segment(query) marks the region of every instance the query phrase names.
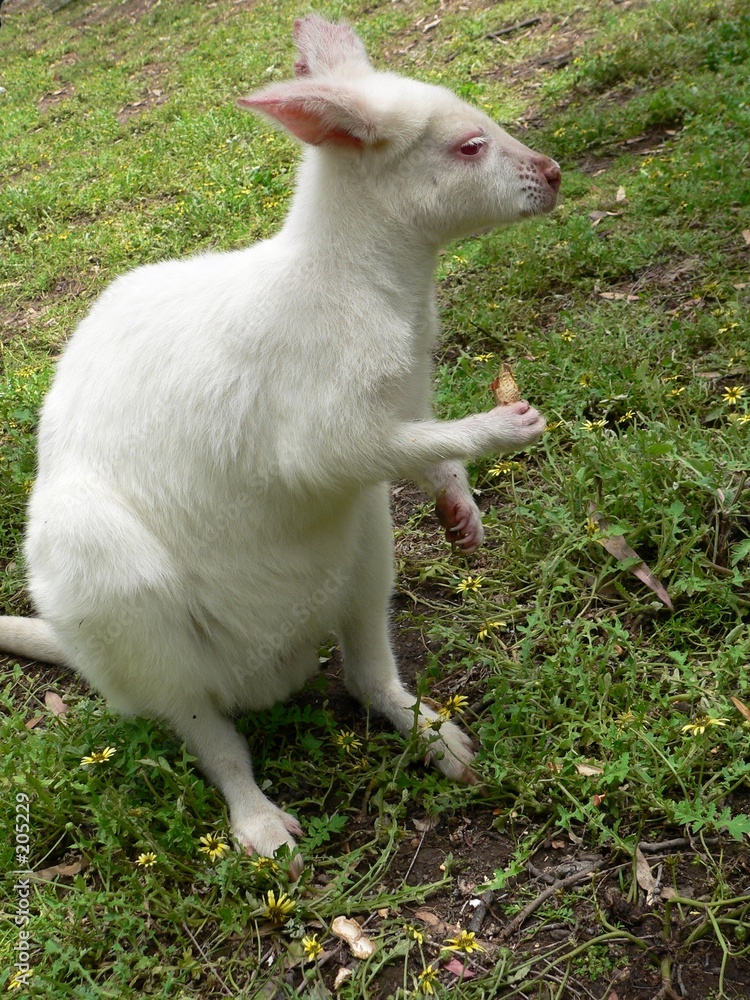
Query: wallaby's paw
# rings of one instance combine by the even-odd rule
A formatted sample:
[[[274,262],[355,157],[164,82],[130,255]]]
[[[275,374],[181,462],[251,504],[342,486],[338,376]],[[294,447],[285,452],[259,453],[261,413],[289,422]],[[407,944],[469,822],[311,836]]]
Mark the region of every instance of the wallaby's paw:
[[[507,440],[502,449],[507,451],[513,448],[525,448],[537,441],[545,431],[546,421],[542,414],[534,408],[524,399],[515,403],[498,406],[491,411],[492,415],[505,424],[504,432],[507,436]]]
[[[256,853],[265,857],[272,857],[279,848],[286,845],[293,851],[296,846],[295,837],[300,837],[304,833],[296,818],[276,807],[272,807],[250,817],[245,817],[240,821],[233,820],[232,831],[235,838],[248,854]],[[290,876],[295,880],[299,877],[304,866],[300,854],[295,854],[290,863]]]
[[[445,529],[445,537],[456,549],[465,554],[473,553],[482,543],[484,535],[480,511],[469,495],[464,493],[453,495],[444,490],[436,499],[436,513],[441,524]]]
[[[471,767],[474,756],[473,746],[469,737],[459,726],[449,721],[443,722],[425,719],[423,723],[423,735],[429,745],[425,759],[427,763],[434,763],[443,774],[456,781],[468,784],[478,784],[480,780]]]

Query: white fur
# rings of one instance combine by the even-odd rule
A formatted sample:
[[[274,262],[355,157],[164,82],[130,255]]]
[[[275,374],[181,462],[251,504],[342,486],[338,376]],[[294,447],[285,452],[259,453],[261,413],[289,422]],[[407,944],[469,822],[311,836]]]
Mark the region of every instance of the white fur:
[[[269,706],[298,689],[317,669],[316,646],[332,631],[341,639],[348,690],[409,734],[418,716],[440,770],[457,779],[472,780],[470,741],[452,722],[430,730],[436,713],[406,692],[399,679],[388,634],[388,601],[394,580],[387,480],[410,476],[435,496],[450,539],[467,552],[481,543],[481,523],[461,464],[464,459],[526,447],[543,433],[544,419],[524,402],[446,422],[435,421],[430,411],[431,353],[438,335],[433,280],[437,250],[452,238],[552,209],[559,180],[557,165],[510,138],[484,114],[443,89],[372,70],[358,38],[344,25],[330,25],[313,15],[297,23],[298,79],[271,87],[241,102],[279,121],[308,143],[290,213],[278,236],[244,250],[143,267],[115,281],[80,324],[64,353],[42,412],[39,434],[39,473],[30,502],[26,548],[30,590],[42,621],[0,620],[0,644],[24,654],[64,660],[89,680],[118,710],[169,720],[228,800],[235,836],[244,847],[268,854],[300,833],[297,821],[267,800],[254,782],[248,748],[226,715]]]

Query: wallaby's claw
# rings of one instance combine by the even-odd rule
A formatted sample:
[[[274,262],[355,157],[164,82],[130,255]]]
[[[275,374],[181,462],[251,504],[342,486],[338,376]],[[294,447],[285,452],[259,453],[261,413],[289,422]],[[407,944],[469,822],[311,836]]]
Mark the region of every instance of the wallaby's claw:
[[[441,524],[445,529],[445,536],[454,548],[465,554],[473,553],[481,544],[484,536],[480,513],[474,502],[468,494],[461,494],[455,498],[446,492],[438,496],[436,500],[436,513]]]

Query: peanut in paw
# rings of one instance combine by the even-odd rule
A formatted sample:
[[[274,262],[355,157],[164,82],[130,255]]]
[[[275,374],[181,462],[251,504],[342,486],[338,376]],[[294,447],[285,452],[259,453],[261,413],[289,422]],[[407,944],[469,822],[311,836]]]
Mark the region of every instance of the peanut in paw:
[[[508,405],[520,401],[521,395],[519,388],[515,380],[512,368],[509,363],[503,363],[500,372],[490,386],[496,405]]]

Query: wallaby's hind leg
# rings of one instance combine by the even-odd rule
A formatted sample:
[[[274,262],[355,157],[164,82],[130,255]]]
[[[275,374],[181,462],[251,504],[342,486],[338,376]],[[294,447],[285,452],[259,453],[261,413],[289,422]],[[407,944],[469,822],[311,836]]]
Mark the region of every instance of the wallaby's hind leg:
[[[339,632],[342,645],[346,686],[353,696],[390,720],[398,731],[407,736],[414,731],[417,698],[404,687],[400,679],[391,646],[388,623],[388,606],[393,584],[392,528],[388,504],[387,487],[369,489],[361,520],[361,534],[358,546],[359,558],[352,580],[350,594],[342,613]],[[416,723],[422,732],[428,755],[445,775],[460,781],[473,782],[477,780],[470,766],[473,756],[470,738],[453,722],[440,722],[438,713],[420,702]]]
[[[189,606],[165,587],[126,587],[122,580],[113,582],[108,599],[83,607],[74,618],[58,616],[57,631],[68,654],[65,658],[106,696],[111,705],[122,712],[160,719],[171,725],[197,759],[198,766],[223,794],[228,804],[233,834],[244,849],[271,856],[281,845],[295,846],[294,837],[302,833],[298,821],[268,800],[255,783],[248,744],[225,714],[239,700],[229,684],[226,660],[205,633],[197,631]],[[292,875],[298,874],[302,863],[296,858],[292,864]]]

